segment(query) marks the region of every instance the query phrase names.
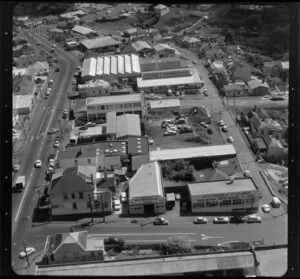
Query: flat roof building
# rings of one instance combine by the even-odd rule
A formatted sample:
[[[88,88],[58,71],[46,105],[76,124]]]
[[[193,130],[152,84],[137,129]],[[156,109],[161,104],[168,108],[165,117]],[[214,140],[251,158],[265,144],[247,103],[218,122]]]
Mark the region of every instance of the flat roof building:
[[[241,178],[237,179],[218,181],[201,182],[188,184],[188,189],[190,197],[191,203],[190,211],[194,213],[199,212],[257,212],[259,203],[259,191],[251,178]]]
[[[159,164],[156,162],[150,162],[141,166],[133,177],[128,181],[129,187],[129,210],[130,214],[146,214],[152,215],[163,214],[165,211],[165,200],[161,177],[161,172]]]
[[[122,43],[118,41],[109,36],[104,36],[106,37],[99,37],[92,39],[87,39],[80,42],[81,46],[82,46],[83,50],[97,50],[102,51],[107,50],[114,49],[120,46],[121,44]]]
[[[200,147],[182,148],[174,149],[156,150],[150,151],[150,161],[160,161],[177,160],[181,159],[204,158],[211,158],[225,156],[236,156],[236,150],[232,144],[223,144],[225,145],[204,146]]]
[[[153,110],[162,110],[170,108],[175,109],[176,109],[180,108],[181,104],[180,105],[180,100],[179,98],[175,98],[173,99],[168,99],[154,100],[150,100],[150,109]]]

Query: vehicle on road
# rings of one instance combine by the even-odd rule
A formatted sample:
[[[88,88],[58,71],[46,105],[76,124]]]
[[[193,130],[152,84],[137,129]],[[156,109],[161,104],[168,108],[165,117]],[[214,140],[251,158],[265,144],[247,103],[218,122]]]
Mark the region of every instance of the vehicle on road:
[[[51,93],[51,91],[48,91],[44,94],[47,96],[49,96]]]
[[[236,223],[234,224],[241,223],[245,223],[246,219],[245,221],[245,217],[239,216],[234,216],[230,218],[229,222],[232,223]]]
[[[25,255],[29,256],[35,253],[36,252],[35,248],[31,247],[27,247],[26,250],[23,251],[19,253],[19,258],[23,259],[24,258],[27,256]]]
[[[254,215],[249,215],[248,217],[247,215],[245,219],[247,223],[260,223],[262,222],[262,218],[260,216]]]
[[[55,148],[59,148],[60,142],[58,141],[54,141],[53,147]]]
[[[63,112],[63,118],[66,118],[68,114],[68,110],[66,108]]]
[[[227,139],[227,140],[229,143],[233,143],[234,141],[233,137],[231,136],[230,135]]]
[[[36,168],[41,168],[42,167],[42,163],[41,160],[36,160],[35,165]]]
[[[228,127],[225,125],[221,128],[222,132],[228,132]]]
[[[265,95],[264,97],[263,95],[263,99],[269,99],[271,97],[269,95]]]
[[[160,217],[156,218],[153,222],[153,225],[168,225],[169,223],[169,221],[162,217]]]
[[[80,130],[87,130],[89,128],[87,127],[83,126],[78,129]]]
[[[216,217],[213,219],[213,223],[216,224],[228,224],[229,222],[229,218],[227,217]]]
[[[115,211],[120,211],[121,209],[121,204],[119,199],[117,199],[113,201],[113,206]]]
[[[57,67],[55,70],[55,72],[60,72],[60,67]]]
[[[271,207],[278,208],[281,206],[281,201],[279,200],[280,199],[274,196],[272,199],[271,205],[273,206]]]
[[[16,172],[18,172],[20,168],[20,164],[15,164],[13,167],[13,171]]]
[[[220,120],[219,123],[220,126],[224,126],[225,124],[226,123],[222,120]]]
[[[15,190],[21,190],[25,188],[26,177],[24,176],[18,176],[16,181],[15,184]]]
[[[85,127],[95,127],[96,125],[96,123],[90,122],[89,122],[85,124]]]
[[[154,143],[154,142],[153,138],[149,137],[148,138],[148,143],[149,145],[153,145]]]
[[[268,204],[264,204],[263,206],[262,204],[262,209],[265,213],[269,213],[270,211],[271,210],[269,205]]]
[[[175,198],[176,200],[180,200],[181,198],[181,194],[177,193],[176,195],[175,193]]]
[[[282,96],[274,96],[270,98],[270,100],[275,101],[282,101],[286,99]]]
[[[192,62],[193,64],[197,64],[197,63],[194,59]]]
[[[243,173],[245,177],[251,177],[251,172],[249,170],[245,170]]]
[[[206,96],[206,98],[209,94],[208,89],[206,87],[203,91],[204,96]]]
[[[174,121],[176,122],[173,123],[178,124],[186,124],[186,119],[182,118],[180,118]]]
[[[165,131],[163,135],[166,136],[176,135],[176,131],[168,130],[166,131]]]
[[[197,217],[193,220],[193,224],[207,224],[208,221],[207,218],[203,217]]]
[[[58,132],[59,129],[57,128],[50,128],[52,129],[48,130],[49,131],[46,133],[51,134]]]

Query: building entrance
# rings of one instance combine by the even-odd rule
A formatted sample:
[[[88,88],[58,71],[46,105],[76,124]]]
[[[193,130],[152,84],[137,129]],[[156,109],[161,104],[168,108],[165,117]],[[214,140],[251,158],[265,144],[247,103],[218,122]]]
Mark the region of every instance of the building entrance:
[[[148,204],[144,205],[144,214],[147,216],[153,216],[155,215],[154,208],[154,204]]]

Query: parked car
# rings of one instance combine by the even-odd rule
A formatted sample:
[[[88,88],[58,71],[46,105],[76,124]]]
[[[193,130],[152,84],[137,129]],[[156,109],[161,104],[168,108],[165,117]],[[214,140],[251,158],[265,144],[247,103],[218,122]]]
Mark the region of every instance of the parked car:
[[[246,219],[245,221],[245,217],[239,216],[234,216],[230,218],[229,222],[232,223],[245,223]]]
[[[169,221],[162,217],[159,217],[157,218],[153,221],[154,226],[155,225],[168,225],[169,223]]]
[[[117,199],[113,201],[113,206],[115,211],[120,211],[121,207],[121,204],[119,199]]]
[[[55,148],[59,148],[60,142],[58,141],[54,141],[53,147]]]
[[[245,177],[251,177],[251,172],[249,170],[245,170],[243,173]]]
[[[262,222],[262,218],[260,216],[254,215],[250,215],[246,217],[246,222],[249,223],[260,223]]]
[[[269,213],[271,209],[269,205],[268,204],[264,204],[263,206],[262,204],[262,209],[265,213]]]
[[[181,198],[181,194],[177,193],[176,195],[175,193],[175,198],[176,200],[180,200]]]
[[[82,127],[80,127],[79,130],[87,130],[89,128],[84,126]]]
[[[41,168],[42,167],[42,163],[41,160],[36,160],[35,165],[36,168]]]
[[[60,67],[57,67],[55,70],[55,72],[60,72]]]
[[[224,126],[225,124],[226,123],[222,120],[220,120],[219,123],[220,126]]]
[[[166,136],[176,135],[176,132],[175,131],[167,130],[169,131],[165,131],[163,135]]]
[[[227,140],[229,143],[233,143],[234,141],[233,137],[231,136],[230,135],[227,139]]]
[[[187,121],[183,118],[178,118],[180,119],[175,120],[175,124],[185,124],[186,122]]]
[[[229,222],[229,218],[227,217],[216,217],[213,219],[213,223],[218,224],[228,224]]]
[[[58,132],[58,128],[50,128],[52,129],[48,130],[48,132],[46,133],[51,134]]]
[[[19,253],[19,258],[23,259],[24,258],[27,256],[25,255],[29,256],[35,253],[36,252],[35,248],[31,247],[27,247],[26,250],[23,251]]]
[[[207,218],[203,217],[197,217],[193,220],[193,224],[207,224],[208,221]]]
[[[13,167],[13,171],[16,172],[18,172],[20,168],[20,164],[15,164]]]
[[[149,145],[153,145],[154,143],[154,142],[153,138],[149,137],[148,138],[148,143]]]
[[[85,127],[95,127],[96,125],[96,123],[90,122],[89,122],[85,124]]]
[[[228,127],[225,125],[221,128],[222,132],[228,132]]]
[[[204,96],[208,96],[209,94],[208,89],[206,87],[203,91]]]
[[[200,125],[206,128],[208,128],[208,125],[206,123],[202,122],[200,122]]]

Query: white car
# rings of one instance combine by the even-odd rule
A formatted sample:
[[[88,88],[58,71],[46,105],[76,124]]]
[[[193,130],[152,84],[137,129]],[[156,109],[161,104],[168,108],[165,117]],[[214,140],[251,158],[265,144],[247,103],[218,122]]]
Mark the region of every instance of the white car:
[[[233,143],[234,141],[233,137],[231,136],[230,135],[227,139],[227,140],[229,143]]]
[[[269,95],[265,95],[264,97],[263,95],[263,99],[269,99],[271,97]]]
[[[243,173],[245,177],[251,177],[251,172],[249,170],[245,170]]]
[[[154,140],[152,138],[148,137],[148,143],[149,145],[153,145],[154,144]]]
[[[229,222],[229,218],[227,217],[216,217],[213,219],[213,223],[218,224],[228,224]]]
[[[55,141],[53,145],[53,147],[58,148],[60,144],[60,142],[59,141]]]
[[[262,204],[262,209],[265,213],[269,213],[270,211],[271,210],[269,205],[268,204],[264,204],[263,206]]]
[[[206,123],[202,122],[200,122],[200,125],[206,128],[208,128],[208,125]]]
[[[19,258],[25,258],[27,253],[27,256],[31,255],[36,252],[35,248],[31,247],[27,247],[26,249],[26,253],[25,251],[20,252],[19,254]]]
[[[113,201],[113,206],[115,211],[119,211],[121,208],[121,204],[119,199],[117,199]]]
[[[260,216],[254,215],[250,215],[245,218],[245,219],[247,223],[260,223],[262,222],[262,218]]]
[[[50,161],[48,162],[49,166],[52,166],[53,165],[54,167],[55,161],[56,160],[52,158],[48,160]]]
[[[224,126],[225,124],[226,123],[222,120],[220,120],[219,123],[220,126]]]
[[[42,163],[41,160],[36,160],[35,165],[36,168],[41,168],[42,167]]]

